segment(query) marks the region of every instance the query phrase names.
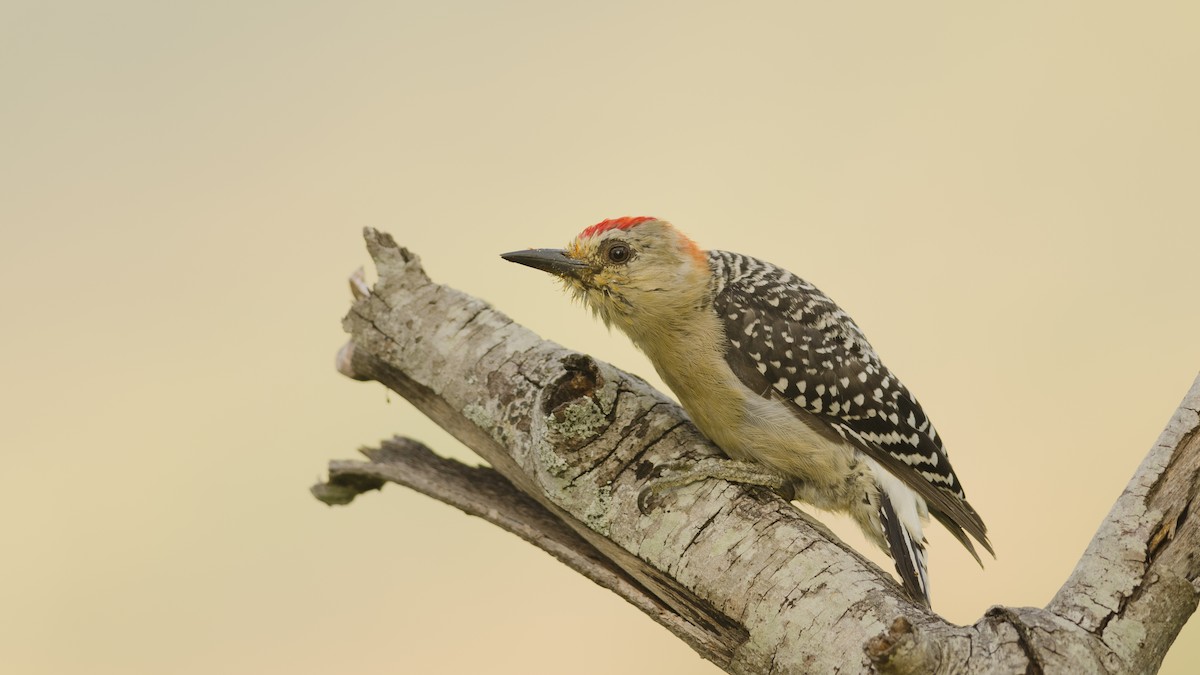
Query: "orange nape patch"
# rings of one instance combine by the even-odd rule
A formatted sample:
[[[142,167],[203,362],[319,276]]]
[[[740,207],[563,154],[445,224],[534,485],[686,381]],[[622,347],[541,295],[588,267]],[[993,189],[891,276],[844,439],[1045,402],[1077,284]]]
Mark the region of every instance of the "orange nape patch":
[[[613,229],[627,230],[644,222],[656,220],[654,217],[641,216],[637,217],[625,217],[605,220],[584,229],[579,236],[581,238],[591,237]]]
[[[708,263],[707,254],[691,239],[682,233],[676,230],[682,242],[684,248],[698,266],[707,269]]]

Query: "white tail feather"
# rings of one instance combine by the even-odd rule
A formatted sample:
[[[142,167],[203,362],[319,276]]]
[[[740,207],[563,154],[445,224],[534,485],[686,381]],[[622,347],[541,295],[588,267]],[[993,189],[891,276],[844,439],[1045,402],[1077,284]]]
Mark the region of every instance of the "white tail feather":
[[[891,554],[897,565],[897,569],[906,587],[914,585],[922,597],[917,599],[929,605],[929,588],[927,572],[927,555],[925,550],[922,520],[928,517],[927,505],[920,496],[872,459],[864,458],[872,470],[881,491],[880,519],[884,529],[884,539],[888,542]],[[888,517],[889,510],[895,515],[897,533],[887,531],[893,526]],[[906,573],[906,568],[913,570],[915,579],[904,578],[912,573]]]

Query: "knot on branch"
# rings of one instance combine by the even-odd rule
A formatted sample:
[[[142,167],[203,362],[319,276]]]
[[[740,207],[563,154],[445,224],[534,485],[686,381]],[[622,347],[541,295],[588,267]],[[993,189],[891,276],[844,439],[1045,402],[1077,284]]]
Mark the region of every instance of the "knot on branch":
[[[604,380],[595,361],[589,356],[581,354],[571,354],[560,360],[566,372],[547,388],[542,404],[543,414],[559,417],[563,414],[563,408],[577,399],[592,398],[596,389],[603,385]]]
[[[565,371],[547,386],[541,394],[540,406],[544,415],[546,439],[561,451],[572,453],[581,449],[606,430],[611,423],[616,395],[616,382],[609,382],[602,374],[596,361],[589,356],[580,354],[570,354],[559,360]]]
[[[881,673],[914,673],[925,672],[929,669],[928,654],[917,630],[907,618],[899,617],[894,620],[887,633],[878,635],[867,641],[863,649],[872,663]]]

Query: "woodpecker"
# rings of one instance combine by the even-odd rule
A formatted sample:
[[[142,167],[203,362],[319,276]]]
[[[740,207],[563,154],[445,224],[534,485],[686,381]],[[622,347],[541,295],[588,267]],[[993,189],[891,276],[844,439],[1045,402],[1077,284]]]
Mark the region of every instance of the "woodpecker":
[[[849,513],[869,538],[892,557],[905,590],[914,600],[930,606],[923,521],[932,515],[982,564],[971,537],[994,555],[983,521],[968,502],[938,434],[917,400],[883,363],[858,326],[836,303],[810,283],[768,262],[728,251],[705,251],[669,223],[649,216],[610,219],[583,229],[565,249],[533,249],[502,254],[503,259],[552,273],[606,325],[619,327],[647,357],[686,411],[693,423],[731,459],[705,463],[652,484],[642,496],[710,477],[773,487],[822,509]]]

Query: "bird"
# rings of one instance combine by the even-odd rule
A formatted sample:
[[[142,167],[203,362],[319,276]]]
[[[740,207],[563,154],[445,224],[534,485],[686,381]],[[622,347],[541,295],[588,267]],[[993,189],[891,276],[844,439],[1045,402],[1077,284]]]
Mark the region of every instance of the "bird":
[[[903,588],[914,601],[930,607],[924,520],[934,517],[983,565],[971,538],[994,556],[984,522],[968,501],[939,434],[915,397],[885,365],[853,319],[817,287],[785,269],[751,256],[720,250],[705,251],[672,224],[658,218],[643,216],[607,219],[583,229],[564,249],[529,249],[502,254],[501,258],[558,276],[567,290],[609,327],[617,327],[644,353],[676,396],[693,424],[728,457],[698,461],[692,468],[671,466],[638,497],[643,509],[659,493],[709,477],[769,487],[819,508],[848,513],[870,540],[893,559]]]

